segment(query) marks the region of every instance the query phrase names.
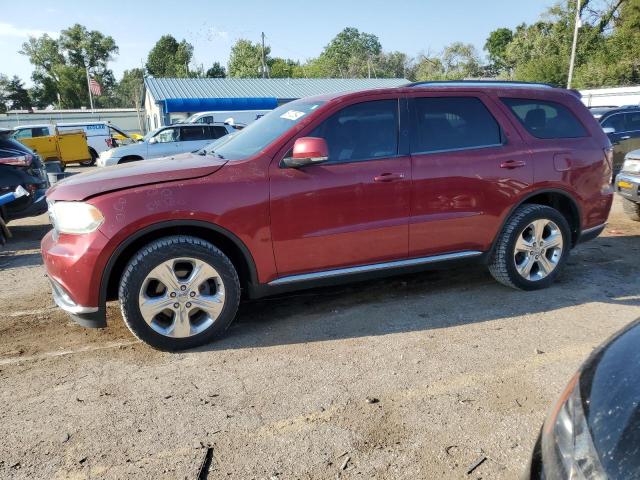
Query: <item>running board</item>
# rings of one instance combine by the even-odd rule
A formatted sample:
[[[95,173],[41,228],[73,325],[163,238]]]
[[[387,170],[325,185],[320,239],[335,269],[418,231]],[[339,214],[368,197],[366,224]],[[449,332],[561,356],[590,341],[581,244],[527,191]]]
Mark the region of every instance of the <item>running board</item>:
[[[318,280],[347,275],[371,272],[399,268],[424,265],[434,263],[480,256],[483,253],[479,251],[464,251],[460,252],[411,259],[388,262],[351,267],[323,271],[311,273],[292,275],[279,278],[267,284],[271,286],[277,286],[300,282]]]

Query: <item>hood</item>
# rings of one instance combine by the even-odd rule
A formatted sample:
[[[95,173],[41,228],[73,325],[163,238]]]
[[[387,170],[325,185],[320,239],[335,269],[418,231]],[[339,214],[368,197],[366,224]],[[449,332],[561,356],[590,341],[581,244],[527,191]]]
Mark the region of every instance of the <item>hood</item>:
[[[110,167],[97,169],[93,171],[72,176],[54,185],[47,193],[47,199],[54,201],[80,201],[101,194],[117,190],[157,183],[198,178],[214,173],[224,165],[227,161],[211,156],[205,156],[189,153],[152,160],[143,160]]]
[[[105,153],[109,153],[111,157],[116,158],[120,158],[126,155],[131,154],[140,154],[144,151],[143,155],[146,154],[148,142],[144,141],[140,142],[133,143],[126,145],[119,146],[106,151]]]

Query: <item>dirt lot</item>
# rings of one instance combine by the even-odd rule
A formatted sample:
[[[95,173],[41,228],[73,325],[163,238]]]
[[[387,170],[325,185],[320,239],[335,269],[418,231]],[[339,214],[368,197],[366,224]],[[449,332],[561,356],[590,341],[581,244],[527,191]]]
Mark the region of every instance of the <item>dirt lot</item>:
[[[548,290],[526,294],[499,286],[482,267],[462,267],[341,287],[316,290],[243,305],[238,319],[224,339],[199,350],[178,354],[159,353],[134,340],[122,323],[117,305],[109,306],[109,329],[89,331],[70,322],[64,314],[53,307],[38,250],[39,240],[49,228],[45,216],[12,224],[15,237],[0,254],[0,478],[195,478],[209,446],[213,453],[208,478],[518,478],[524,467],[546,412],[576,368],[595,346],[640,314],[640,224],[626,220],[617,201],[604,236],[575,250],[560,281]],[[488,459],[469,476],[466,470],[482,455]]]

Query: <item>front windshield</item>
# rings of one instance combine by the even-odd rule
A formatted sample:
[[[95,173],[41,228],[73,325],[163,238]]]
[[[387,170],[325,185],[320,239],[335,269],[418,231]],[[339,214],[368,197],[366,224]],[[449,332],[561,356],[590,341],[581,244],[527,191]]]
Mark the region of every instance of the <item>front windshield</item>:
[[[317,101],[312,102],[304,99],[289,103],[275,109],[236,133],[227,141],[214,148],[215,154],[223,158],[232,160],[249,157],[261,151],[283,134],[297,124],[304,118],[321,106],[325,102]]]
[[[148,140],[157,134],[162,127],[149,131],[143,138],[143,141],[147,141]]]

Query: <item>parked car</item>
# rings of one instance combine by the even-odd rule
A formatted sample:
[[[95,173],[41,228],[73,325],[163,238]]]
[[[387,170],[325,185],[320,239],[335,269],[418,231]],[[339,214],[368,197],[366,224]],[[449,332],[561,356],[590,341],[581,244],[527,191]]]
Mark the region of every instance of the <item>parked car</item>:
[[[614,148],[613,162],[614,176],[620,171],[625,156],[628,152],[640,148],[640,106],[624,106],[607,112],[601,116],[599,120],[602,127],[609,138]]]
[[[173,161],[148,161],[77,175],[52,188],[48,194],[54,230],[42,240],[42,253],[57,304],[86,326],[105,327],[105,301],[119,298],[126,324],[136,336],[157,348],[172,350],[198,346],[221,334],[235,317],[241,292],[248,298],[463,260],[485,262],[498,282],[527,291],[547,287],[558,277],[573,245],[596,237],[604,228],[612,202],[610,141],[576,95],[564,89],[513,84],[487,86],[461,83],[443,86],[412,86],[322,96],[298,100],[277,108],[206,153],[178,154]]]
[[[54,135],[58,132],[73,131],[79,130],[83,132],[86,138],[89,152],[89,157],[80,163],[85,166],[93,165],[96,161],[100,153],[108,150],[114,147],[134,143],[140,139],[139,135],[129,135],[119,128],[109,122],[101,121],[88,121],[86,122],[62,123],[55,125],[45,124],[19,126],[15,128],[16,136],[19,140],[43,136],[49,136]]]
[[[594,118],[599,119],[606,113],[612,110],[619,108],[620,107],[612,106],[598,106],[596,107],[588,107],[590,112],[594,117]]]
[[[208,111],[196,113],[187,118],[183,123],[212,124],[228,124],[234,126],[239,124],[244,126],[256,120],[265,114],[269,112],[269,110],[246,110],[244,111],[235,111],[231,112],[227,111]]]
[[[60,171],[64,170],[67,164],[78,163],[84,164],[91,161],[91,156],[87,141],[86,134],[81,130],[69,130],[61,131],[53,126],[27,126],[15,128],[13,134],[14,138],[35,152],[46,162],[48,166],[55,164],[59,166]]]
[[[622,196],[623,202],[623,208],[628,217],[635,221],[640,221],[640,150],[635,150],[627,154],[620,173],[616,176],[615,185],[616,191]]]
[[[640,347],[640,322],[636,321],[618,333],[594,351],[573,377],[546,419],[539,436],[525,478],[533,480],[587,479],[640,480]]]
[[[97,165],[103,167],[147,159],[171,156],[186,152],[192,152],[200,149],[213,140],[224,136],[236,130],[231,126],[223,125],[178,124],[159,128],[147,134],[142,141],[103,152],[100,156]]]
[[[12,137],[14,131],[7,129],[0,129],[0,196],[15,191],[20,186],[30,194],[16,199],[10,203],[0,206],[0,215],[6,223],[12,220],[43,214],[47,211],[47,205],[45,197],[45,193],[49,186],[44,165],[38,155]]]

